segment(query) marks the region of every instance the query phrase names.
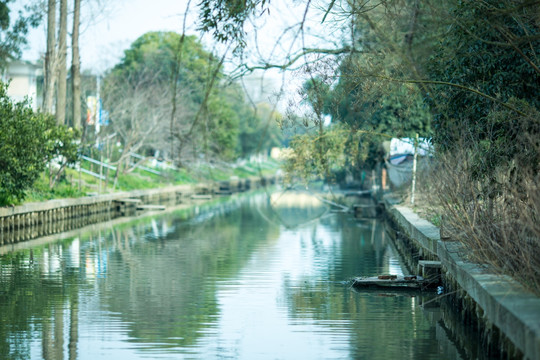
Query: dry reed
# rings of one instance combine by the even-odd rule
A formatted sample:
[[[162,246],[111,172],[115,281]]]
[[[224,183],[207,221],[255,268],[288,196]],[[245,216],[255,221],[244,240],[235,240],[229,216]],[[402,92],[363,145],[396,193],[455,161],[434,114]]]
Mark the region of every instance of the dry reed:
[[[516,169],[515,165],[499,168],[494,171],[490,179],[478,179],[471,175],[471,165],[475,155],[464,149],[451,154],[439,155],[436,163],[429,175],[428,185],[424,187],[424,194],[429,193],[429,202],[443,217],[444,232],[450,237],[463,243],[468,250],[470,260],[486,264],[499,273],[509,275],[540,296],[540,174],[526,168]]]

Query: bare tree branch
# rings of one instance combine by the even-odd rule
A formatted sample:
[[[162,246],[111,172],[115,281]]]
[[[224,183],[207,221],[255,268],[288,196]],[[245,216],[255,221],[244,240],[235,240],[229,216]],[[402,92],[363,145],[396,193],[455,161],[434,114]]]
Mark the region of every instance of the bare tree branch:
[[[485,98],[494,102],[510,110],[515,112],[520,115],[527,116],[527,114],[504,102],[496,98],[475,89],[468,87],[464,85],[447,82],[443,81],[427,80],[403,79],[399,79],[386,76],[382,75],[370,74],[366,74],[362,76],[368,77],[372,77],[382,79],[388,81],[400,83],[423,84],[440,85],[453,87],[470,92]],[[353,76],[356,77],[361,77],[359,76]]]
[[[239,73],[231,75],[234,80],[235,79],[257,70],[265,70],[274,69],[287,70],[291,70],[291,66],[295,64],[299,60],[304,57],[311,54],[334,55],[340,55],[352,53],[359,53],[361,52],[349,46],[345,46],[345,47],[337,49],[306,48],[305,47],[302,51],[291,58],[287,62],[280,64],[267,63],[260,65],[250,66],[244,63],[240,68],[242,69]]]

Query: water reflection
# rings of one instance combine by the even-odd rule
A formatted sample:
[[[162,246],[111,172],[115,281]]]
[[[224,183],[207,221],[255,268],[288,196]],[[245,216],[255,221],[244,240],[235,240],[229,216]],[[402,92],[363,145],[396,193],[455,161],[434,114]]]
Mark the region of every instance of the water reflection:
[[[414,295],[353,292],[346,281],[354,276],[402,271],[399,261],[379,222],[375,221],[358,222],[344,214],[332,214],[322,203],[306,194],[287,193],[268,197],[264,194],[238,197],[214,207],[202,207],[186,212],[172,213],[81,235],[61,242],[8,254],[1,258],[0,327],[0,354],[3,359],[185,358],[284,359],[380,358],[431,359],[446,358],[436,337],[435,323],[416,304],[423,299]]]

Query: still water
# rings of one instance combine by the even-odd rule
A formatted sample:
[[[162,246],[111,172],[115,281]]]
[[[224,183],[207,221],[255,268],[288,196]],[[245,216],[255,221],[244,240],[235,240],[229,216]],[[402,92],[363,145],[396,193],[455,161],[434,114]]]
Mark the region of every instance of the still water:
[[[427,299],[419,295],[363,293],[352,290],[348,281],[351,277],[403,272],[399,260],[380,222],[373,220],[358,221],[346,214],[333,212],[309,194],[295,193],[261,193],[235,197],[217,204],[119,223],[107,224],[73,238],[4,253],[0,259],[0,359],[350,359],[440,359],[456,357],[437,336],[436,323],[419,303]]]

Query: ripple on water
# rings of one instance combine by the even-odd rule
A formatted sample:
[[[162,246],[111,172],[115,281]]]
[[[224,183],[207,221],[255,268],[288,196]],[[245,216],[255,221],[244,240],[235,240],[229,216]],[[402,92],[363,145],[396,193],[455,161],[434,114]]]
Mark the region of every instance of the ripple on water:
[[[76,350],[78,359],[116,358],[125,359],[230,358],[235,359],[428,359],[443,358],[433,325],[418,306],[414,297],[391,294],[353,292],[347,280],[355,276],[402,272],[401,263],[378,222],[371,221],[360,224],[343,214],[331,214],[321,209],[323,205],[304,196],[283,198],[271,209],[265,195],[256,195],[211,212],[201,209],[197,217],[189,221],[171,214],[112,227],[34,249],[31,266],[29,251],[1,258],[2,281],[0,309],[4,315],[0,324],[0,333],[5,334],[2,359],[17,359],[16,353],[26,354],[28,358],[56,358],[59,353]],[[287,226],[280,223],[280,218],[288,219]]]

